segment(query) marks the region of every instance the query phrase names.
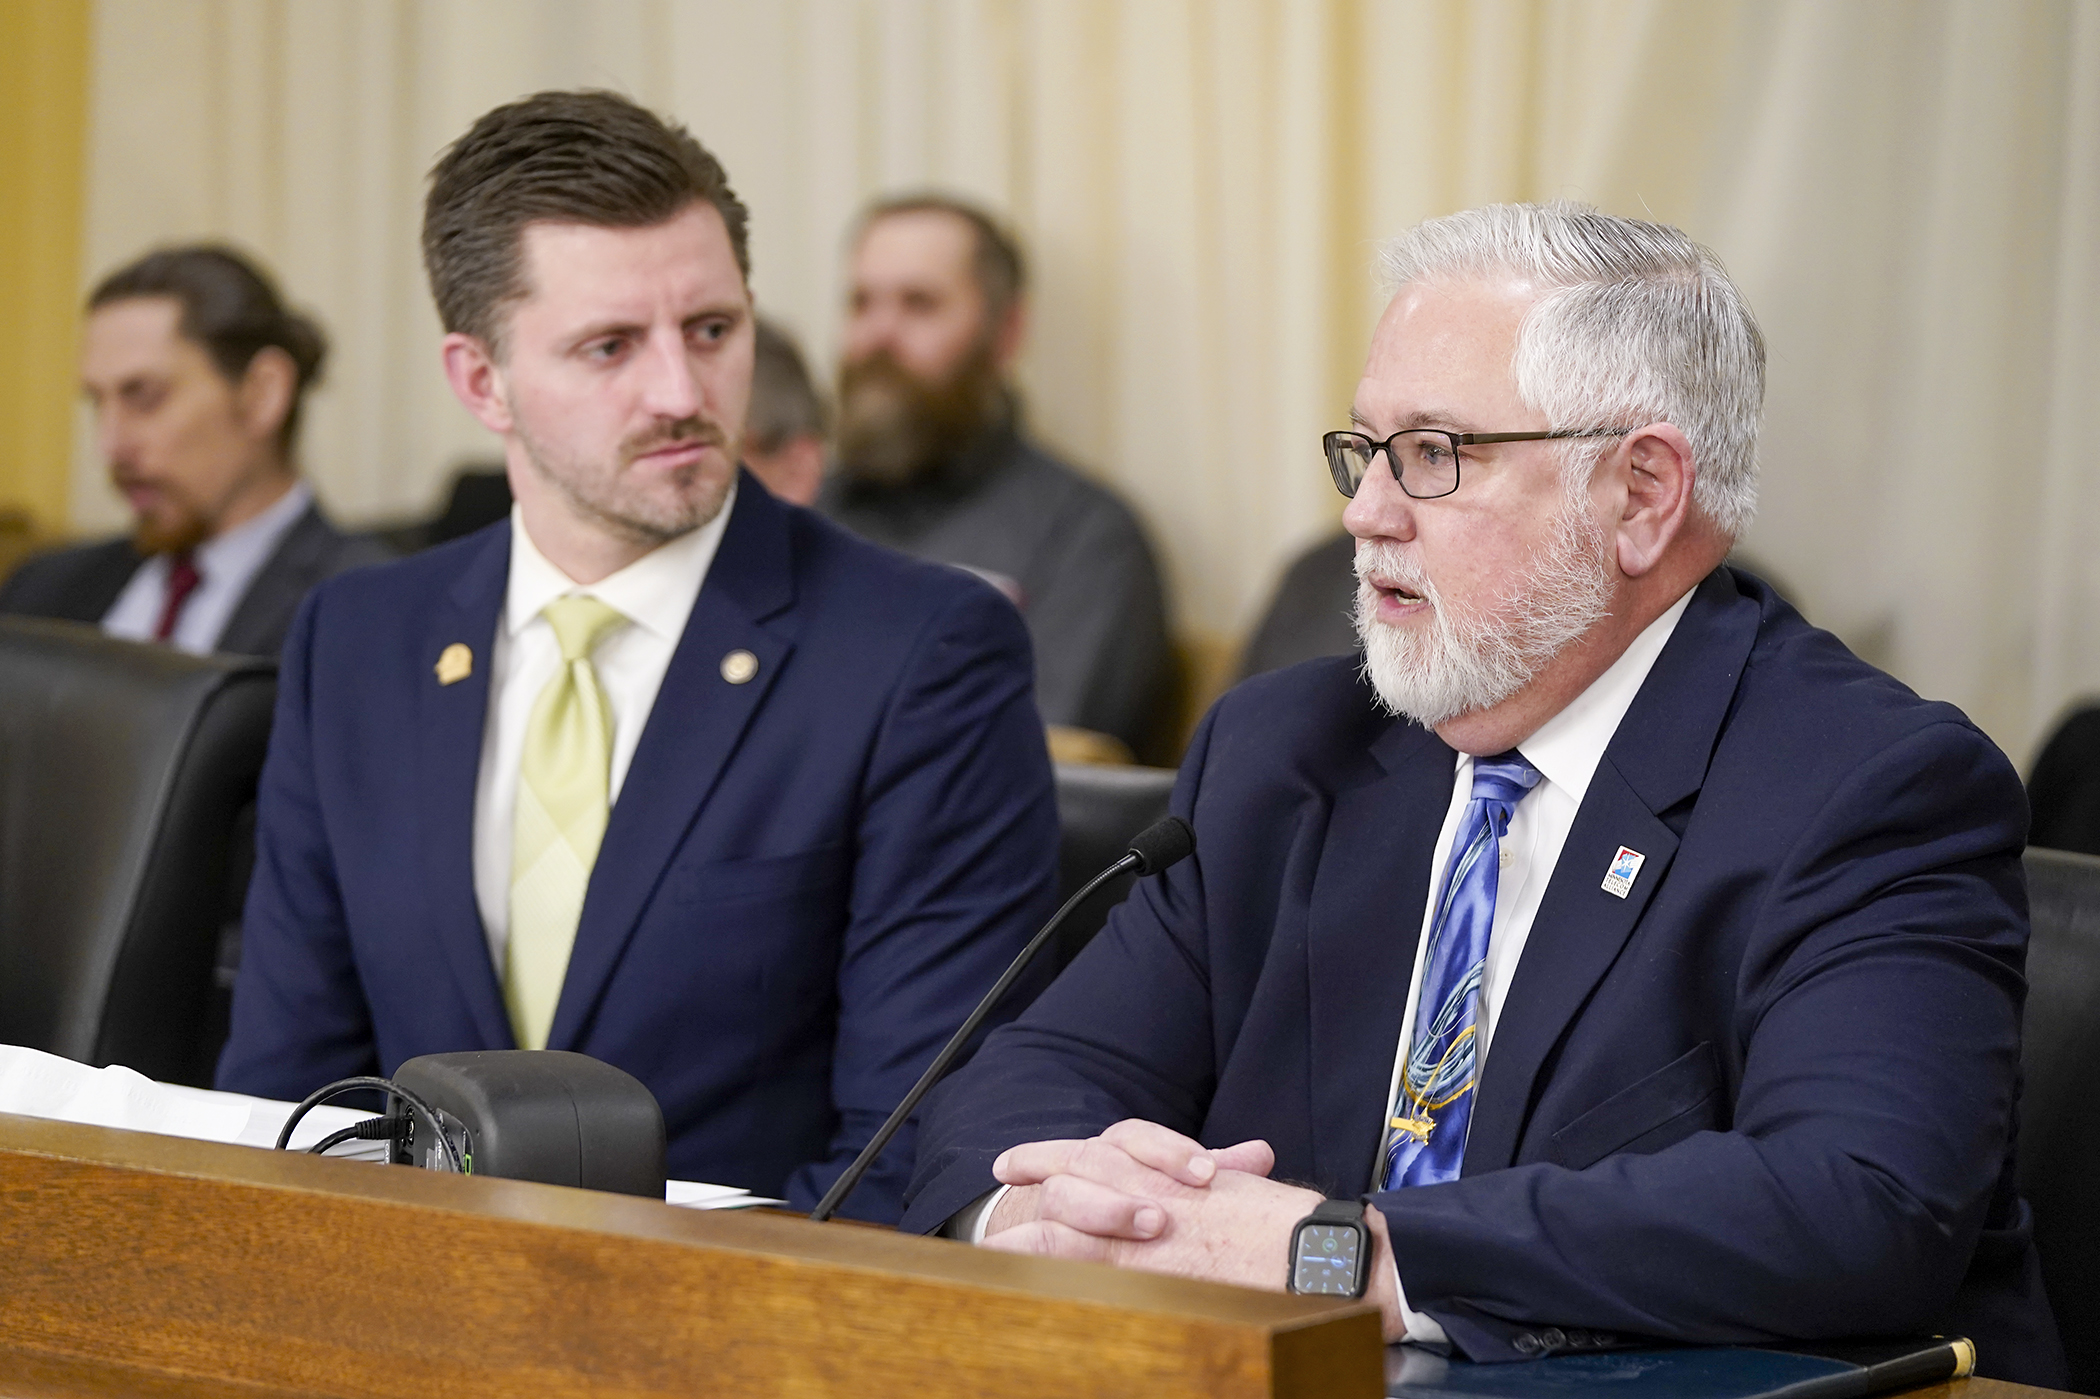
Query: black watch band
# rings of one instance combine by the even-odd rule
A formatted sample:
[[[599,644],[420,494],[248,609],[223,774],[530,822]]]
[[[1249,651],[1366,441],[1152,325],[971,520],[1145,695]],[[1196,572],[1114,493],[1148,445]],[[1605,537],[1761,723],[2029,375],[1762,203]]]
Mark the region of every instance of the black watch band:
[[[1315,1207],[1303,1222],[1363,1224],[1367,1205],[1361,1199],[1326,1199]]]

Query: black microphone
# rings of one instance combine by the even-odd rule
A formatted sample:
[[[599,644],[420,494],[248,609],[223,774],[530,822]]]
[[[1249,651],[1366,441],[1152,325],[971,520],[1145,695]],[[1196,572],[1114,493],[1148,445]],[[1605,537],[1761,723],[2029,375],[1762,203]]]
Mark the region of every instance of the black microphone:
[[[829,1220],[922,1099],[952,1066],[967,1042],[1070,915],[1103,885],[1129,871],[1141,876],[1156,875],[1194,853],[1195,833],[1183,819],[1169,814],[1134,836],[1126,853],[1071,896],[1027,944],[933,1060],[924,1073],[862,1151],[828,1191],[808,1218],[820,1222]]]

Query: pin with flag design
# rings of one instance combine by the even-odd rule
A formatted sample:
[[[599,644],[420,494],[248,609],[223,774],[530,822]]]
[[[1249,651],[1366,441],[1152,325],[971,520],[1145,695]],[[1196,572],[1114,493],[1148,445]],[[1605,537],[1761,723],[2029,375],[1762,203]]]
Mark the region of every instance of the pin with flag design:
[[[1623,900],[1627,897],[1645,860],[1645,855],[1622,845],[1617,851],[1600,886],[1606,892]]]

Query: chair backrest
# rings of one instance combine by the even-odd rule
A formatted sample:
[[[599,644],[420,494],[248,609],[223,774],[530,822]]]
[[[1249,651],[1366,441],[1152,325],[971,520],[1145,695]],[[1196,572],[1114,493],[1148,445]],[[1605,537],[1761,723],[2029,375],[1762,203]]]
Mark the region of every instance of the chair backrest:
[[[1166,813],[1177,773],[1172,769],[1063,763],[1053,765],[1061,828],[1060,899],[1066,899],[1126,852],[1130,839]],[[1100,929],[1112,908],[1128,894],[1136,876],[1124,876],[1099,891],[1089,907],[1075,911],[1052,952],[1059,967],[1068,963]]]
[[[0,617],[0,1042],[29,1046],[95,1065],[118,1063],[169,1082],[208,1083],[213,1060],[214,962],[228,919],[238,917],[238,827],[254,799],[275,697],[275,667],[253,658],[187,656],[168,648],[111,640],[90,626]]]
[[[2066,1349],[2072,1390],[2100,1394],[2100,1115],[2094,1112],[2096,1085],[2100,1085],[2100,857],[2032,847],[2025,854],[2032,932],[2028,957],[2018,1169],[2019,1189],[2033,1210],[2035,1235],[2044,1281]]]
[[[2100,706],[2087,701],[2065,716],[2040,750],[2027,782],[2031,815],[2029,839],[2033,845],[2100,855]]]

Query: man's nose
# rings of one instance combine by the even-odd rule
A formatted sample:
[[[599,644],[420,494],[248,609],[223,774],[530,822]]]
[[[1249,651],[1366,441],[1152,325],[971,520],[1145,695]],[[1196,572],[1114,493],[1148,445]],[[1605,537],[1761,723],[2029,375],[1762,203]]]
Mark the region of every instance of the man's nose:
[[[1386,538],[1405,541],[1414,538],[1416,501],[1405,493],[1391,471],[1386,455],[1381,451],[1363,477],[1344,511],[1343,522],[1345,529],[1359,540]]]
[[[699,416],[704,406],[704,397],[699,378],[682,334],[671,332],[652,337],[643,357],[644,389],[644,406],[657,417],[683,419]]]
[[[128,457],[131,436],[120,416],[111,408],[96,409],[94,420],[95,439],[98,453],[109,463],[115,464]]]

